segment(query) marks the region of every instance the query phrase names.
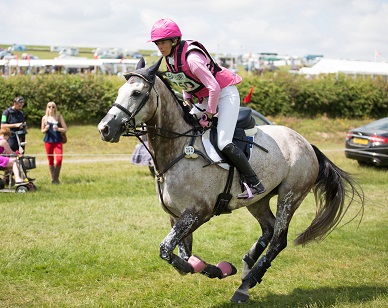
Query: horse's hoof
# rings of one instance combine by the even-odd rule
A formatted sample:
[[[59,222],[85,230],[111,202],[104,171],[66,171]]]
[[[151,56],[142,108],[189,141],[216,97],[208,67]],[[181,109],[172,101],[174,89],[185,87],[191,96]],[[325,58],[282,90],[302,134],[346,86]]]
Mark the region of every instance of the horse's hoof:
[[[244,303],[248,301],[249,299],[249,292],[246,290],[242,290],[238,289],[234,294],[231,299],[231,302],[239,304],[240,303]]]
[[[237,269],[230,263],[225,261],[223,261],[219,263],[218,262],[217,267],[221,270],[223,278],[233,275],[237,273]]]

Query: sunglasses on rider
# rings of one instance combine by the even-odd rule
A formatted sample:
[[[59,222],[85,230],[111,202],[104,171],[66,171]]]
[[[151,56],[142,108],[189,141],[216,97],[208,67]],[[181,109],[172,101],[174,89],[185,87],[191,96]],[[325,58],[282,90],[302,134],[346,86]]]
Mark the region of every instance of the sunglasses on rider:
[[[52,108],[55,109],[57,107],[53,106],[48,106],[48,108]]]

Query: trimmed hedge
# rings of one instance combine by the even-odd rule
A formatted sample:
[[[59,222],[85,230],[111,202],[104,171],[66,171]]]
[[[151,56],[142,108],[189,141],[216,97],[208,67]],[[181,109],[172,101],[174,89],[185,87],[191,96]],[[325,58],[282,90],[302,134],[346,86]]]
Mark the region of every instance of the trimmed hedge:
[[[353,78],[342,75],[327,75],[314,79],[308,79],[304,76],[292,75],[288,73],[278,72],[274,73],[268,73],[263,76],[252,76],[244,79],[238,86],[242,101],[253,85],[255,87],[249,106],[268,116],[284,116],[307,117],[312,118],[324,115],[330,118],[380,118],[388,115],[388,85],[386,77],[364,78]],[[27,104],[24,110],[29,126],[39,126],[41,118],[45,112],[46,104],[50,101],[54,101],[57,105],[59,111],[69,123],[86,124],[93,124],[98,123],[108,110],[116,98],[118,89],[124,82],[123,77],[100,75],[50,75],[28,75],[5,78],[0,78],[0,109],[3,110],[12,105],[12,101],[15,96],[23,96],[26,100]]]
[[[325,75],[315,79],[309,79],[304,76],[294,75],[286,73],[271,73],[264,76],[256,76],[249,78],[245,78],[238,86],[242,101],[247,94],[253,85],[254,90],[249,106],[257,110],[266,115],[273,116],[283,115],[284,116],[307,117],[312,118],[324,115],[330,118],[379,118],[388,116],[388,82],[387,77],[376,77],[373,79],[369,77],[360,77],[355,79],[345,75]]]
[[[100,75],[60,75],[50,74],[48,75],[27,75],[7,78],[0,78],[0,109],[4,110],[8,107],[13,105],[13,98],[17,96],[21,96],[25,98],[27,104],[23,109],[27,119],[28,127],[40,126],[41,118],[45,114],[46,106],[49,101],[53,101],[57,104],[58,110],[64,117],[67,123],[88,124],[98,123],[106,113],[116,99],[118,89],[125,81],[123,78]]]

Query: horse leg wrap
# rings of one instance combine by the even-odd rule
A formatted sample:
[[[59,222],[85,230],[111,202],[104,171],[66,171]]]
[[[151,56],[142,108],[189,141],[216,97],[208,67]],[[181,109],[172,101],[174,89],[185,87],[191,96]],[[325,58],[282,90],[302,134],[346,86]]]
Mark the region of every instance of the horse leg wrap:
[[[210,278],[217,278],[222,279],[228,276],[229,276],[233,275],[237,273],[237,269],[230,263],[226,262],[220,262],[217,266],[209,264],[207,264],[204,270],[200,272],[201,274],[205,275]]]
[[[187,262],[193,267],[194,273],[201,272],[206,268],[206,264],[201,259],[194,255],[192,255],[188,260]]]
[[[242,282],[244,283],[249,281],[250,288],[251,288],[262,281],[262,278],[267,270],[271,265],[269,260],[265,257],[262,257],[258,262],[247,275],[243,278]]]
[[[200,272],[201,274],[205,275],[211,279],[216,278],[222,279],[223,277],[223,275],[221,269],[214,265],[208,264],[207,264],[204,270]]]
[[[249,269],[252,269],[253,265],[254,267],[255,261],[256,260],[254,260],[247,254],[243,257],[242,261],[243,261],[247,264]]]
[[[187,262],[179,257],[178,257],[175,255],[174,254],[169,263],[180,273],[182,274],[193,273],[194,273],[194,269],[192,265]]]

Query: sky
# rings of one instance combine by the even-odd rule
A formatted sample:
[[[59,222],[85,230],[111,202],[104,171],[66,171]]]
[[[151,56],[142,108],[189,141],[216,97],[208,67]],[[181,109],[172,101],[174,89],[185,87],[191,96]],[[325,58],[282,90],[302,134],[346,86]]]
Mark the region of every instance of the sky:
[[[269,52],[300,57],[310,54],[319,54],[327,58],[375,61],[388,61],[388,0],[224,0],[176,0],[172,1],[150,0],[70,0],[63,1],[52,0],[0,0],[0,44],[45,45],[80,47],[99,47],[122,48],[134,51],[142,49],[157,50],[153,43],[147,43],[152,25],[161,18],[172,18],[180,27],[184,39],[192,39],[200,41],[211,53],[238,54]]]

